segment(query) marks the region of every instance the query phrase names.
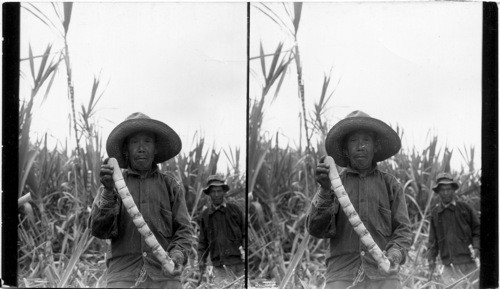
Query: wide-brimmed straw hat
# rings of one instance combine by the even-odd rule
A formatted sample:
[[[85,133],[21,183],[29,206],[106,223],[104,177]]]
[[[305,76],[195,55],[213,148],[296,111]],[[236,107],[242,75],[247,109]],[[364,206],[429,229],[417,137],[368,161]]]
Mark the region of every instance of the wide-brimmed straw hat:
[[[388,125],[382,121],[371,117],[362,111],[356,110],[347,115],[347,116],[332,127],[327,136],[325,143],[326,150],[328,155],[333,157],[336,164],[342,167],[346,167],[349,163],[349,158],[343,153],[345,138],[355,131],[363,130],[375,132],[376,136],[376,140],[380,145],[379,149],[374,154],[373,162],[377,162],[382,161],[396,154],[401,149],[401,140],[397,133]]]
[[[221,186],[225,192],[229,191],[229,187],[225,182],[225,181],[221,176],[217,175],[210,175],[207,180],[207,184],[205,188],[203,188],[203,192],[208,195],[210,187],[215,186]]]
[[[161,163],[172,158],[179,153],[182,147],[182,143],[179,136],[174,130],[164,123],[160,121],[152,119],[148,116],[140,112],[136,112],[127,117],[124,121],[116,126],[109,135],[106,145],[106,150],[109,157],[116,158],[121,168],[125,168],[127,165],[123,149],[126,138],[132,134],[139,132],[151,132],[155,134],[156,141],[155,145],[157,152],[154,158],[154,163]]]
[[[436,179],[436,183],[432,188],[433,191],[437,193],[438,193],[438,189],[439,185],[444,185],[451,184],[454,190],[456,190],[459,188],[459,184],[458,183],[454,181],[453,177],[448,173],[441,173],[437,175]]]

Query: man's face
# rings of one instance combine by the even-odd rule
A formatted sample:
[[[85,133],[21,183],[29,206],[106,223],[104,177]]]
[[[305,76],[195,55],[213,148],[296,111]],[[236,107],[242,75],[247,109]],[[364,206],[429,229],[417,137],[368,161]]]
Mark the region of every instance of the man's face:
[[[142,132],[131,135],[128,140],[127,150],[130,162],[132,168],[138,171],[147,171],[151,169],[154,158],[157,152],[155,144],[155,137],[153,133],[147,132]]]
[[[373,133],[365,131],[357,131],[348,136],[346,145],[347,149],[347,156],[349,157],[351,168],[358,170],[367,170],[371,168],[372,163],[375,151],[375,147]]]
[[[225,193],[223,188],[219,186],[211,186],[209,190],[209,195],[211,199],[213,204],[216,206],[221,205],[224,199],[224,193]]]
[[[455,190],[454,190],[452,185],[450,184],[442,184],[438,186],[438,193],[441,200],[444,205],[448,204],[453,201],[455,193]]]

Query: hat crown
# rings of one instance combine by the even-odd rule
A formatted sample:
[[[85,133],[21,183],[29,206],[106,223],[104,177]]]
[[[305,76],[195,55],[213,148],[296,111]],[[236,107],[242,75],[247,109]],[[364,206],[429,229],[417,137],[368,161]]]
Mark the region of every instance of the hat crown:
[[[143,113],[139,112],[134,112],[136,113],[133,113],[126,118],[125,121],[129,120],[138,119],[151,119],[150,117]]]
[[[446,180],[453,181],[453,176],[452,178],[451,174],[447,173],[439,173],[436,179],[438,184],[440,182],[443,180]]]
[[[359,110],[355,110],[347,115],[346,117],[335,124],[330,130],[325,141],[325,146],[327,154],[333,157],[336,164],[342,167],[347,167],[350,161],[348,157],[344,152],[345,138],[352,133],[356,131],[371,131],[375,133],[377,137],[377,141],[381,148],[374,153],[373,163],[385,160],[398,153],[401,147],[401,140],[397,132],[384,122],[370,116],[366,113]]]
[[[135,112],[130,115],[123,121],[116,126],[111,132],[106,142],[106,151],[110,157],[113,157],[117,159],[121,168],[125,168],[128,164],[123,151],[124,147],[123,145],[127,138],[128,137],[135,133],[142,132],[149,132],[154,133],[157,152],[155,155],[153,162],[156,163],[161,163],[170,159],[177,155],[180,151],[182,147],[182,142],[178,134],[169,126],[161,121],[150,118],[149,116],[141,112]]]
[[[211,185],[209,184],[216,182],[220,182],[224,183],[225,181],[223,177],[218,175],[210,175],[207,180],[207,185]]]
[[[345,118],[348,119],[346,118],[361,117],[371,117],[366,113],[365,112],[358,110],[356,110],[348,114]]]

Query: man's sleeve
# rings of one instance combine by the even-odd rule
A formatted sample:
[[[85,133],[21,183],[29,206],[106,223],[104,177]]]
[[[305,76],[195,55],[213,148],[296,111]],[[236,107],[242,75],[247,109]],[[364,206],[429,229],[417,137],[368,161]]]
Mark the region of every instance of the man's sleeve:
[[[391,238],[386,246],[385,250],[388,251],[392,248],[398,249],[402,255],[401,264],[405,262],[407,253],[411,245],[412,236],[406,201],[402,186],[396,178],[391,176],[390,185],[392,192],[393,199],[391,204],[392,232]]]
[[[471,221],[472,241],[472,245],[474,249],[480,249],[480,222],[473,208],[469,206],[471,217]]]
[[[201,213],[200,226],[200,234],[198,240],[198,249],[197,247],[198,255],[198,262],[201,262],[206,263],[207,257],[209,253],[208,250],[207,226],[208,224],[205,223],[205,219],[204,216],[206,212],[205,211]]]
[[[429,229],[428,253],[427,258],[429,263],[431,263],[435,262],[435,260],[438,254],[438,246],[436,232],[435,225],[435,221],[431,212],[430,224]]]
[[[307,217],[306,222],[307,229],[311,235],[317,238],[331,238],[335,236],[336,232],[335,221],[335,217],[339,209],[339,203],[333,192],[329,190],[325,190],[320,187],[313,198]]]
[[[194,233],[191,224],[185,200],[185,195],[183,187],[172,177],[170,184],[173,193],[172,213],[173,218],[172,222],[173,228],[173,238],[166,249],[169,253],[174,250],[180,251],[184,257],[184,265],[187,263],[188,257],[192,247],[192,241]]]
[[[235,206],[234,207],[237,213],[238,219],[239,228],[241,232],[242,236],[242,245],[244,249],[246,245],[246,243],[245,245],[246,237],[246,220],[242,208],[238,205],[240,204],[235,204]]]
[[[118,237],[118,215],[120,211],[121,200],[115,197],[112,201],[106,200],[102,198],[102,194],[105,188],[102,185],[98,190],[96,197],[93,203],[91,212],[89,220],[89,226],[91,229],[91,234],[96,237],[102,239],[112,239]]]

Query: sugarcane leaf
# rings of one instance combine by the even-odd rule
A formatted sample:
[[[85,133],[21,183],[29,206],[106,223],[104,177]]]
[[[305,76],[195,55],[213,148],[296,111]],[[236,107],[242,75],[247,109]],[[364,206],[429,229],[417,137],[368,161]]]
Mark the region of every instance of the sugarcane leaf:
[[[51,48],[51,44],[48,44],[46,49],[43,55],[42,54],[42,59],[40,65],[38,73],[36,80],[37,84],[37,86],[41,86],[43,82],[40,80],[42,80],[42,76],[45,71],[45,67],[47,63],[50,53]]]
[[[279,289],[284,289],[290,280],[291,276],[302,257],[308,245],[309,239],[310,239],[310,235],[306,232],[305,231],[303,239],[300,244],[296,253],[295,253],[285,274],[285,276],[279,286]]]
[[[292,14],[290,9],[289,8],[289,3],[283,2],[281,3],[290,21],[293,23],[293,20],[294,18]]]
[[[282,72],[278,73],[281,74],[280,79],[276,87],[275,93],[273,97],[272,101],[273,103],[276,99],[281,87],[283,82],[286,75],[286,73],[280,73]],[[289,65],[287,64],[285,64],[283,68],[284,70]]]
[[[330,77],[325,74],[321,93],[320,100],[320,104],[323,101],[326,94],[327,89],[330,81]]]
[[[272,84],[275,82],[278,77],[282,74],[284,74],[284,72],[287,68],[290,63],[293,59],[291,56],[285,63],[283,58],[282,60],[276,71],[272,76],[272,78],[269,82]]]
[[[64,11],[64,19],[63,26],[66,34],[68,33],[70,21],[71,19],[73,3],[71,2],[65,2],[63,3]]]
[[[29,45],[29,57],[30,69],[33,81],[35,81],[35,77],[34,64],[34,60],[31,46],[31,42]]]
[[[260,4],[270,13],[267,13],[265,12],[261,9],[262,12],[277,24],[278,24],[279,27],[284,28],[285,28],[290,35],[294,35],[293,31],[291,29],[287,23],[272,9],[265,4],[263,3]]]
[[[53,70],[54,72],[52,74],[51,79],[50,79],[48,84],[43,98],[41,103],[43,104],[46,99],[47,99],[49,91],[50,91],[52,85],[56,75],[55,70],[57,69],[57,65],[56,68],[55,66]]]
[[[301,2],[295,2],[293,3],[294,7],[294,16],[293,23],[295,30],[295,35],[297,34],[301,17],[302,7],[303,3]]]
[[[280,79],[276,88],[275,93],[272,100],[273,103],[276,99],[281,87],[283,82],[286,75],[286,73],[284,73],[287,68],[289,64],[292,60],[294,58],[289,58],[287,62],[283,63],[283,59],[278,69],[276,72],[275,77],[272,81],[273,82],[275,81],[277,77],[280,77]]]
[[[59,7],[57,4],[58,3],[51,2],[52,7],[58,18],[61,22],[63,21],[63,17],[61,15]]]
[[[37,7],[30,3],[27,4],[31,6],[31,8],[25,7],[27,6],[21,6],[25,9],[47,26],[47,27],[57,29],[53,22],[51,22],[49,18],[37,8]],[[39,13],[35,13],[33,10],[30,9],[33,9],[37,11]]]
[[[260,57],[262,72],[265,80],[266,76],[266,72],[265,57],[262,41],[260,43]]]
[[[269,72],[267,77],[266,84],[268,84],[272,85],[272,83],[270,80],[274,78],[274,72],[276,68],[276,66],[280,57],[281,51],[283,44],[283,42],[280,42],[277,47],[274,55],[272,61],[270,69],[269,67]]]
[[[86,228],[77,245],[66,268],[65,269],[61,278],[57,285],[58,288],[65,288],[70,277],[80,257],[89,245],[90,243],[93,239],[93,237],[89,238],[88,239],[89,233],[89,228]]]
[[[28,151],[28,155],[27,160],[25,164],[22,164],[23,168],[22,177],[21,177],[18,189],[18,198],[22,196],[22,193],[24,189],[26,182],[27,179],[31,169],[35,161],[36,156],[38,155],[38,151],[34,150]]]
[[[100,100],[104,94],[105,91],[109,85],[109,79],[105,86],[102,90],[102,91],[97,98],[93,103],[93,105],[91,109],[92,113],[92,115],[95,111],[95,108]]]

